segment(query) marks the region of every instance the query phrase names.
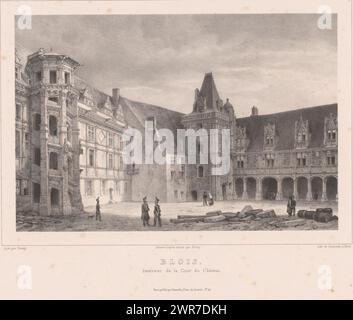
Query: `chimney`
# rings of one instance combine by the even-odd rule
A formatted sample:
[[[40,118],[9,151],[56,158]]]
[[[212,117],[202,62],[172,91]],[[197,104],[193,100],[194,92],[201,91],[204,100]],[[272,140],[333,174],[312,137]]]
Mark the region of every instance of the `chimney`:
[[[120,95],[120,89],[118,88],[113,88],[112,91],[112,95],[113,103],[116,107],[118,104],[118,103]]]
[[[258,113],[258,108],[255,106],[253,106],[251,110],[251,116],[258,116],[259,112]]]

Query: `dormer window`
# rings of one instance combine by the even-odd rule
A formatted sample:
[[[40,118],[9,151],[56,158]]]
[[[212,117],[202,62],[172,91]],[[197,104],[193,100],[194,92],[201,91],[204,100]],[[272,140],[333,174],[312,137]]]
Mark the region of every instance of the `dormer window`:
[[[328,118],[327,116],[325,119],[325,145],[337,145],[337,130],[338,128],[336,115],[330,114]]]
[[[249,141],[247,137],[246,131],[246,127],[244,127],[236,126],[235,131],[235,146],[238,152],[244,152],[247,148]]]
[[[50,77],[50,84],[56,84],[57,82],[57,72],[55,70],[51,70],[49,75]]]
[[[264,128],[264,147],[266,148],[270,148],[274,147],[275,141],[275,125],[270,123],[268,123]]]
[[[300,149],[307,148],[309,145],[310,136],[309,125],[309,121],[303,119],[301,115],[299,119],[295,123],[295,147],[298,148],[302,148]]]

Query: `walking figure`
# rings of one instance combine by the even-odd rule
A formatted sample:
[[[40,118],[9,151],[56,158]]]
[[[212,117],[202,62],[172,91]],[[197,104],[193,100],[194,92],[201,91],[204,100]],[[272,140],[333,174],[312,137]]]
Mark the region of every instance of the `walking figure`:
[[[159,200],[156,196],[155,200],[154,213],[154,226],[156,226],[158,222],[158,226],[160,227],[162,226],[161,219],[161,209],[159,204]]]
[[[208,196],[206,191],[204,191],[203,196],[203,206],[208,206],[208,201],[207,200]]]
[[[149,214],[149,210],[150,210],[147,202],[147,198],[146,195],[143,199],[143,203],[141,209],[141,218],[142,220],[144,228],[146,225],[149,226],[149,221],[150,217]]]
[[[101,213],[100,208],[99,197],[97,197],[96,200],[96,220],[102,221],[101,218]]]

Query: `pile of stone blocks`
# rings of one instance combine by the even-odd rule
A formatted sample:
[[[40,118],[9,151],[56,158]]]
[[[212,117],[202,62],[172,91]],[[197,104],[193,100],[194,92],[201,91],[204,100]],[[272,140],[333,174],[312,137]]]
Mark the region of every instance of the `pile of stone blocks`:
[[[241,221],[260,220],[266,218],[275,218],[276,214],[274,210],[267,210],[265,211],[261,209],[253,209],[251,206],[247,205],[239,212],[222,212],[221,210],[208,212],[204,215],[178,215],[176,219],[169,220],[173,223],[201,222],[206,223],[216,223],[226,221],[236,221],[243,222]]]
[[[311,219],[318,222],[328,223],[330,221],[334,220],[338,220],[338,217],[335,215],[333,215],[332,208],[318,208],[315,210],[299,210],[297,214],[299,218],[310,219]]]

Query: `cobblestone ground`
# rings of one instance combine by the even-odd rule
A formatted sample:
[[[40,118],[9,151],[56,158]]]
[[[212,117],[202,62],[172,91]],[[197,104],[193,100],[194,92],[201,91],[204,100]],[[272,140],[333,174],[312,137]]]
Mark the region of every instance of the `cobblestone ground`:
[[[211,207],[203,207],[201,203],[197,202],[175,203],[160,203],[162,210],[162,227],[143,227],[140,218],[140,210],[141,204],[136,202],[131,202],[101,205],[102,217],[102,222],[96,221],[94,217],[95,207],[86,207],[85,213],[66,216],[39,216],[29,213],[17,213],[17,231],[135,231],[181,231],[204,230],[299,230],[334,230],[338,229],[338,224],[337,220],[326,223],[321,223],[310,220],[299,219],[298,217],[289,217],[286,213],[286,203],[277,201],[218,201]],[[254,209],[275,210],[277,218],[266,218],[259,221],[226,221],[215,223],[207,223],[203,222],[193,223],[185,223],[175,224],[170,222],[170,219],[176,219],[178,214],[189,215],[202,215],[209,211],[221,210],[224,212],[238,212],[246,205],[251,205]],[[297,206],[297,211],[302,209],[311,210],[321,207],[331,207],[335,215],[339,216],[337,212],[337,203],[321,202],[299,202]],[[150,214],[151,218],[150,223],[153,224],[153,203],[149,203],[151,211]]]

